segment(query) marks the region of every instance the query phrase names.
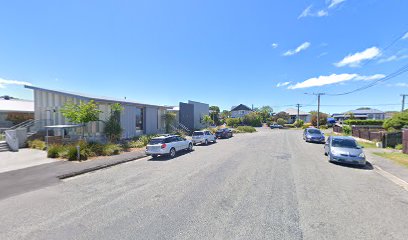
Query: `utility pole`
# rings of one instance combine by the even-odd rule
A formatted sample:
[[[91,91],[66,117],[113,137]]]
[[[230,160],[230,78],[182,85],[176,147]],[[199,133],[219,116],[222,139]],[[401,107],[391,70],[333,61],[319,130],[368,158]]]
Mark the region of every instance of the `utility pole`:
[[[325,95],[325,93],[315,93],[309,94],[311,93],[304,93],[306,94],[313,95],[317,95],[318,97],[318,103],[317,118],[317,128],[321,127],[320,126],[320,97],[321,95]]]
[[[296,104],[297,110],[297,121],[299,121],[299,116],[300,114],[299,115],[300,111],[299,108],[302,106],[300,104]]]
[[[405,97],[408,96],[408,94],[401,94],[402,98],[402,107],[401,112],[403,112],[405,108]]]

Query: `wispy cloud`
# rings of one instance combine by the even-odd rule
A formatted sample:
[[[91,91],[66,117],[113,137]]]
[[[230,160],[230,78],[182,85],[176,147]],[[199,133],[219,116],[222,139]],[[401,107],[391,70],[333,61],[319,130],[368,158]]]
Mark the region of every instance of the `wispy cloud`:
[[[328,11],[324,10],[320,10],[317,12],[317,16],[319,17],[328,16]]]
[[[396,55],[392,55],[392,56],[385,58],[381,58],[383,59],[378,60],[378,63],[382,63],[396,61],[401,60],[407,58],[408,58],[408,55],[399,55],[401,56]]]
[[[273,48],[277,48],[278,47],[278,43],[272,43],[271,46]]]
[[[389,87],[408,87],[408,83],[403,83],[399,82],[401,83],[389,84],[386,85]]]
[[[317,56],[319,58],[324,56],[328,54],[328,52],[323,52]]]
[[[288,86],[288,89],[297,89],[304,88],[315,87],[333,84],[340,83],[353,80],[362,81],[373,80],[380,79],[385,77],[385,75],[381,74],[377,74],[369,76],[364,76],[357,74],[351,74],[345,73],[343,74],[333,74],[326,76],[322,76],[311,78],[299,83],[297,83],[293,85]]]
[[[355,54],[350,54],[342,59],[340,62],[334,64],[335,66],[340,67],[346,66],[353,67],[359,67],[361,63],[363,61],[375,58],[381,55],[381,52],[379,48],[375,47],[371,47],[361,52],[353,53]]]
[[[408,39],[408,32],[406,33],[405,34],[401,39],[406,40],[404,39]]]
[[[305,50],[311,46],[310,42],[305,42],[303,43],[295,49],[293,50],[289,50],[282,55],[284,56],[290,56],[298,53],[304,50]]]
[[[333,8],[339,4],[346,1],[347,0],[331,0],[329,6],[328,5],[329,10],[331,8]]]
[[[328,11],[327,11],[324,9],[316,11],[312,11],[312,5],[309,5],[308,7],[304,9],[302,13],[298,16],[298,19],[306,17],[321,17],[328,16]]]
[[[312,16],[311,10],[312,6],[313,5],[309,5],[308,7],[304,9],[302,13],[298,16],[298,19],[305,17]]]
[[[9,80],[1,78],[0,79],[0,88],[6,88],[6,85],[32,85],[31,83],[22,81],[13,80]]]
[[[275,86],[277,87],[281,87],[289,85],[291,82],[282,82],[284,83],[279,83]]]

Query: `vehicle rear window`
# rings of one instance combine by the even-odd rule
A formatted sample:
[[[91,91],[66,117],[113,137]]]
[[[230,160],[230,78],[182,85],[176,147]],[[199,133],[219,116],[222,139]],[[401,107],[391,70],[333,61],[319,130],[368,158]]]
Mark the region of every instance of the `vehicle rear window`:
[[[149,143],[149,145],[161,144],[165,142],[164,141],[163,139],[151,139]]]
[[[195,132],[194,131],[193,136],[199,136],[204,135],[203,132]]]
[[[321,134],[320,130],[316,129],[310,129],[309,128],[308,133],[313,134]]]
[[[332,145],[333,147],[348,148],[356,148],[358,147],[356,141],[348,139],[333,139],[332,141]]]

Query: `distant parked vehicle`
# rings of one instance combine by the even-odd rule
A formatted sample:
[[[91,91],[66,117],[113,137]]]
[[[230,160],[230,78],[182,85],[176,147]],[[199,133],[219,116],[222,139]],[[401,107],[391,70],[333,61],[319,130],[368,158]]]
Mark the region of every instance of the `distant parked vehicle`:
[[[323,133],[318,129],[314,128],[306,128],[304,131],[303,135],[303,139],[307,142],[314,142],[321,143],[325,143],[325,137]]]
[[[271,124],[270,127],[272,129],[281,129],[284,127],[282,125],[276,124]]]
[[[337,162],[356,165],[362,166],[366,166],[366,159],[365,155],[363,151],[363,147],[358,145],[356,141],[352,137],[334,136],[330,136],[325,144],[324,150],[325,154],[328,158],[329,162]]]
[[[210,141],[211,142],[215,143],[216,141],[216,136],[209,131],[207,130],[203,131],[197,131],[193,132],[192,141],[193,144],[195,145],[201,143],[199,144],[203,144],[208,145]]]
[[[158,157],[160,155],[168,155],[172,158],[176,157],[177,152],[184,150],[192,151],[193,149],[193,145],[191,141],[181,137],[177,135],[164,135],[159,137],[158,137],[151,139],[151,140],[146,147],[146,155],[152,156],[154,158]]]
[[[229,138],[233,136],[233,133],[231,129],[227,128],[223,128],[218,130],[217,130],[215,134],[216,138]]]

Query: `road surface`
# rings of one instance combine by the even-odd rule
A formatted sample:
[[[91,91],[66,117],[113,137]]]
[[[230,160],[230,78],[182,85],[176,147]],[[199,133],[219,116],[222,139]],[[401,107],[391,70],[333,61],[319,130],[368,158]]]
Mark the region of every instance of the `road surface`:
[[[195,151],[170,160],[164,159],[152,160],[148,158],[120,165],[107,169],[65,180],[59,184],[0,200],[0,239],[196,239],[407,239],[408,193],[405,189],[379,174],[369,165],[364,169],[349,167],[328,163],[323,153],[323,145],[302,142],[300,130],[280,130],[260,129],[257,133],[235,135],[232,139],[220,140],[216,144],[195,147]]]

